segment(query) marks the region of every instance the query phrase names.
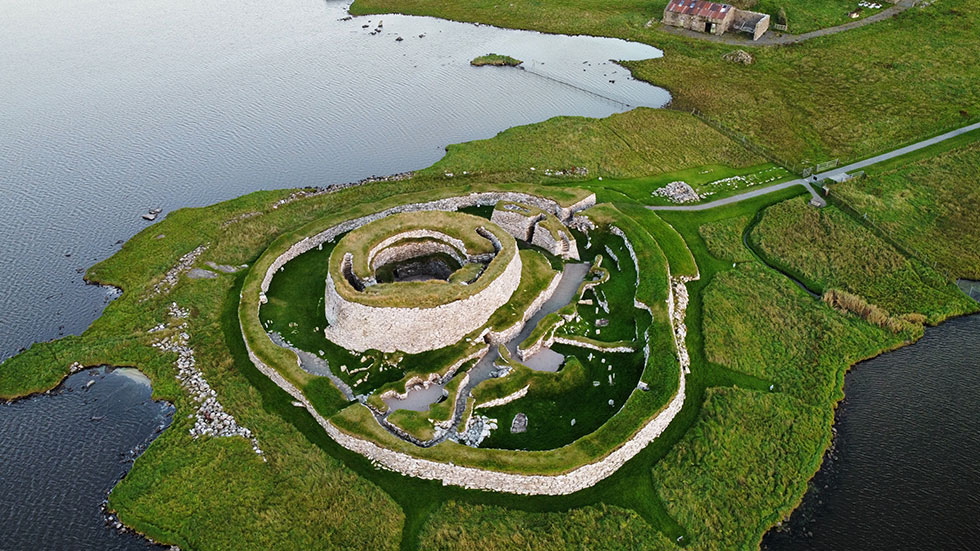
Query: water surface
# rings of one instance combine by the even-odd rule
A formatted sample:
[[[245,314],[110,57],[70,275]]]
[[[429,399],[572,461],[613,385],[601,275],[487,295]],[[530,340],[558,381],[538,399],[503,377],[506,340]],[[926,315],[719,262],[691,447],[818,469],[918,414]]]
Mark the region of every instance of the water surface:
[[[83,330],[102,311],[107,291],[81,284],[83,269],[111,255],[120,243],[148,224],[139,217],[148,209],[207,205],[260,189],[328,185],[425,167],[440,159],[447,144],[490,137],[507,128],[560,115],[606,116],[638,105],[660,107],[670,98],[664,90],[631,79],[626,70],[608,61],[657,57],[662,53],[651,46],[610,39],[548,35],[416,17],[387,15],[346,20],[346,3],[317,0],[31,0],[0,0],[0,218],[0,266],[0,359],[33,342]],[[524,60],[527,70],[469,66],[470,59],[491,52],[506,53]]]
[[[111,369],[100,368],[83,371],[71,376],[51,394],[39,395],[0,406],[0,549],[60,549],[127,550],[156,548],[140,536],[119,532],[106,526],[100,506],[109,492],[131,467],[134,459],[170,422],[174,410],[169,404],[152,401],[149,380],[133,368]]]
[[[951,320],[927,331],[918,343],[856,365],[844,380],[846,397],[839,408],[836,443],[799,508],[792,516],[787,531],[774,531],[765,537],[763,548],[771,551],[977,549],[980,538],[980,379],[980,315]]]

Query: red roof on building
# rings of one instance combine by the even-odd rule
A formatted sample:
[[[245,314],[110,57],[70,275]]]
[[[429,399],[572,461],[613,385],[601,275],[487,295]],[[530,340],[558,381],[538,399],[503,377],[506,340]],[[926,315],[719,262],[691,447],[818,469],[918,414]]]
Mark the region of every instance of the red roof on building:
[[[666,10],[672,12],[676,13],[706,17],[710,19],[723,19],[733,9],[730,5],[700,0],[671,0],[668,4]]]

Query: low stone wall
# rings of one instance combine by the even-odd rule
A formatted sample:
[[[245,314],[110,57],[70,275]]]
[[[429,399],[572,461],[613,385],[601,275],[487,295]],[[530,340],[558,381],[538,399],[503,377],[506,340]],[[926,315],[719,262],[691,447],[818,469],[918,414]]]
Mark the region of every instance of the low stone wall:
[[[562,344],[582,348],[603,352],[614,353],[631,353],[635,351],[632,346],[603,346],[579,339],[557,336],[550,340],[554,341],[548,345],[549,347],[553,344]]]
[[[508,204],[505,208],[495,208],[491,217],[491,221],[519,240],[527,242],[531,239],[534,226],[538,220],[538,216],[543,217],[543,215],[536,216],[529,210],[521,210],[519,205]]]
[[[509,395],[482,403],[474,406],[474,409],[495,407],[507,404],[523,397],[526,395],[529,389],[529,385],[527,385],[522,388]]]

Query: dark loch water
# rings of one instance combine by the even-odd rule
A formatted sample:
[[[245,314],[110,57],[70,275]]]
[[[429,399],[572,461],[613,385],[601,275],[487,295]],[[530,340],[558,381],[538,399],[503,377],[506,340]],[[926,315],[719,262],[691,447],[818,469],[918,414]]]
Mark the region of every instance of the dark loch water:
[[[150,380],[132,368],[108,370],[101,368],[82,371],[70,377],[50,395],[40,395],[0,406],[0,550],[62,549],[125,550],[154,548],[144,538],[130,533],[122,533],[106,527],[100,506],[110,490],[130,468],[133,460],[163,428],[170,424],[173,408],[168,404],[151,400]]]
[[[364,17],[345,21],[346,2],[309,0],[0,0],[0,217],[0,360],[35,341],[81,331],[102,311],[107,291],[81,284],[83,269],[111,255],[123,241],[148,224],[139,217],[148,209],[206,205],[261,189],[327,185],[427,167],[441,157],[447,144],[490,137],[507,128],[560,115],[605,116],[637,106],[661,107],[670,99],[665,90],[631,79],[627,71],[609,61],[660,57],[657,48],[619,40],[549,35],[405,16]],[[527,70],[469,66],[469,60],[492,51],[524,59]]]
[[[800,509],[792,515],[787,531],[774,531],[765,537],[763,548],[771,551],[824,550],[960,550],[980,548],[980,314],[952,320],[932,329],[916,344],[857,365],[845,378],[846,397],[838,412],[836,445],[815,477]]]

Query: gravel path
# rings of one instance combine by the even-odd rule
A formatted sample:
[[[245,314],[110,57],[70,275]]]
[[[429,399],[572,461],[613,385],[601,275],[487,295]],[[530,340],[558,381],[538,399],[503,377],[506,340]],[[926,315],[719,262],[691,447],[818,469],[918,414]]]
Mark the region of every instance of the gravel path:
[[[794,44],[818,37],[831,35],[868,25],[897,15],[916,5],[920,0],[899,0],[896,4],[866,18],[831,27],[796,35],[792,34],[786,34],[776,31],[770,31],[758,40],[753,41],[747,35],[735,34],[727,34],[720,36],[692,31],[676,27],[661,24],[659,30],[675,35],[738,46],[761,46]]]
[[[844,166],[820,173],[815,176],[817,181],[829,178],[834,178],[849,172],[857,170],[927,147],[980,128],[980,121],[931,138]],[[698,211],[738,202],[799,185],[806,187],[814,197],[819,197],[808,180],[796,179],[767,187],[753,189],[744,193],[706,203],[694,205],[656,206],[646,207],[652,210],[671,211]]]

